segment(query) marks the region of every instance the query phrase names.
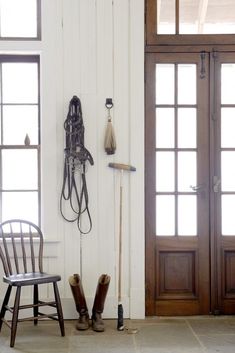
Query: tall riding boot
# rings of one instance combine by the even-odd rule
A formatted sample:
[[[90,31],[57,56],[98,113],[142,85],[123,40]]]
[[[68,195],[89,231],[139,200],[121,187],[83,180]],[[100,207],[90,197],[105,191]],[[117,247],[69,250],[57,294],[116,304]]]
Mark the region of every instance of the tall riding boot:
[[[110,281],[110,276],[106,275],[107,274],[103,274],[99,277],[95,296],[92,312],[92,326],[93,330],[98,332],[102,332],[105,330],[104,323],[101,316],[102,313],[104,308],[104,304],[106,297]]]
[[[88,310],[84,293],[80,277],[78,274],[74,274],[74,275],[69,277],[69,283],[71,288],[75,303],[76,309],[79,314],[79,317],[77,322],[76,325],[77,330],[85,330],[89,328],[89,317]]]

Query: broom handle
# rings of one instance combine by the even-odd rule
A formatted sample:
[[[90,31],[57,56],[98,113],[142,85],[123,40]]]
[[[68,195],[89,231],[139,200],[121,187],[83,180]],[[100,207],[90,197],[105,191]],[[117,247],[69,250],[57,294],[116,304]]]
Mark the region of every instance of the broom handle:
[[[121,291],[122,285],[121,287],[122,273],[122,203],[123,185],[122,181],[123,177],[123,169],[121,169],[120,178],[120,200],[119,219],[119,266],[118,285],[118,301],[120,304],[122,295],[121,293]]]

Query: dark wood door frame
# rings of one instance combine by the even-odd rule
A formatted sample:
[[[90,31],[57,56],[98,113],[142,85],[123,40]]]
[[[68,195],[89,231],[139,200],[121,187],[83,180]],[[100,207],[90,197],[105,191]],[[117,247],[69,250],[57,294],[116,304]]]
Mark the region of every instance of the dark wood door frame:
[[[165,54],[152,54],[146,55],[146,124],[145,128],[146,138],[145,178],[146,188],[146,315],[156,315],[156,310],[162,314],[167,311],[166,306],[170,307],[174,306],[173,310],[174,314],[204,313],[208,313],[209,298],[209,270],[205,265],[202,271],[202,262],[204,257],[208,257],[209,251],[209,228],[202,228],[202,222],[199,226],[200,237],[189,238],[179,237],[174,238],[170,237],[160,237],[156,242],[155,229],[155,193],[152,191],[155,190],[155,133],[156,129],[155,122],[155,62],[172,62],[172,55]],[[175,294],[171,294],[166,290],[160,290],[158,282],[160,275],[159,269],[156,271],[156,263],[161,263],[168,262],[171,257],[179,258],[180,262],[184,261],[194,267],[189,270],[193,272],[188,277],[192,287],[186,288],[181,293]],[[206,171],[206,167],[209,163],[208,149],[205,145],[209,139],[207,121],[201,116],[198,128],[198,134],[203,137],[203,143],[200,148],[199,155],[199,162],[205,166],[201,169]],[[198,183],[205,182],[205,191],[197,195],[201,204],[201,198],[206,198],[208,202],[207,207],[204,201],[198,209],[201,220],[208,218],[208,211],[209,201],[208,196],[209,184],[208,175],[204,175],[198,174]],[[181,53],[173,55],[175,62],[187,62],[198,63],[198,71],[200,56],[197,54]],[[208,85],[202,85],[199,81],[198,90],[203,97],[208,96]],[[204,114],[208,115],[207,109],[203,99],[200,104],[200,111]],[[160,301],[162,310],[155,301],[156,296],[165,300]],[[208,73],[208,60],[205,66]],[[199,284],[201,288],[200,293],[198,288]],[[168,246],[171,242],[172,246]]]
[[[211,268],[210,274],[211,284],[210,290],[212,294],[210,312],[215,313],[223,312],[228,313],[234,312],[235,308],[234,302],[233,287],[229,288],[230,292],[226,292],[224,279],[222,279],[224,268],[218,267],[218,262],[224,266],[230,266],[230,253],[234,254],[232,240],[228,237],[220,237],[217,230],[221,228],[220,221],[220,216],[218,211],[220,204],[217,199],[218,195],[211,192],[213,182],[212,177],[219,174],[219,164],[220,166],[218,141],[220,140],[220,127],[218,128],[220,119],[214,120],[213,113],[220,110],[218,98],[220,94],[217,87],[220,87],[220,77],[218,73],[218,65],[223,61],[218,61],[216,55],[215,50],[212,50],[210,57],[210,87],[210,96],[209,103],[210,111],[207,113],[210,126],[210,159],[209,188],[211,196],[210,201],[210,252],[209,252]],[[154,185],[155,181],[155,150],[151,147],[155,145],[155,113],[151,102],[154,102],[155,94],[154,80],[150,78],[153,72],[153,67],[156,61],[156,55],[150,55],[146,54],[146,103],[145,136],[145,147],[146,151],[145,158],[145,183],[146,201],[145,205],[146,215],[146,309],[146,315],[156,315],[155,299],[156,297],[156,287],[150,284],[156,282],[156,273],[155,268],[157,257],[157,252],[155,240],[155,232],[153,219],[155,219],[155,196],[151,191],[150,185]],[[230,51],[235,52],[235,47],[231,46],[229,50],[223,46],[216,48],[228,53]],[[196,47],[191,47],[192,52],[197,52],[206,49],[205,51],[212,48]],[[175,52],[177,47],[166,50],[169,52]],[[163,48],[157,49],[164,52]],[[183,47],[178,52],[183,52]],[[224,60],[223,54],[220,60]],[[153,256],[149,257],[150,252]]]

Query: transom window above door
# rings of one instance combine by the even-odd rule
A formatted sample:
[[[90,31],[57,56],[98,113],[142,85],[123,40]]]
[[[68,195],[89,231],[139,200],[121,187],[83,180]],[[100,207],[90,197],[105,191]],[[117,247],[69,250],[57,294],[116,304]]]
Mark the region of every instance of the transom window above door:
[[[157,34],[220,34],[224,33],[227,34],[231,33],[231,34],[235,33],[235,1],[227,0],[157,0]]]
[[[206,44],[235,44],[235,1],[231,0],[146,0],[147,44],[181,44]]]

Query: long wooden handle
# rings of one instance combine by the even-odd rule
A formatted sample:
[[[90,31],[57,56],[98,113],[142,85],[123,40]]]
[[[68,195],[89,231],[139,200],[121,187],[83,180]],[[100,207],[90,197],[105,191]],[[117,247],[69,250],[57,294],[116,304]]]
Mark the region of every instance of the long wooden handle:
[[[122,199],[123,189],[121,181],[120,183],[120,196],[119,221],[119,247],[118,272],[119,270],[118,279],[118,302],[121,303],[122,297],[122,287],[121,283],[122,279]],[[122,178],[122,175],[121,176]]]
[[[136,168],[130,165],[118,163],[110,163],[107,165],[111,168],[122,170],[132,171],[136,171]]]

